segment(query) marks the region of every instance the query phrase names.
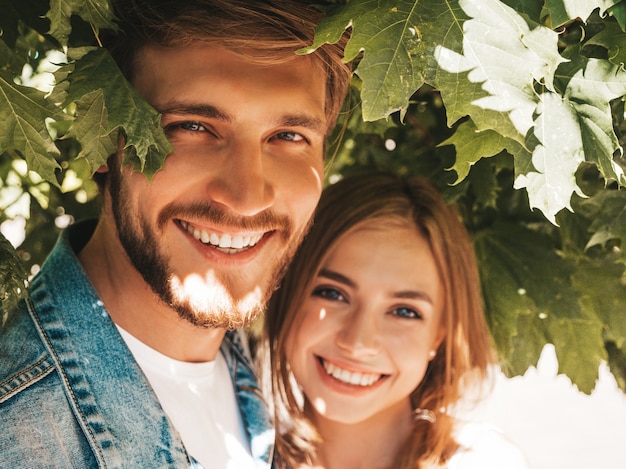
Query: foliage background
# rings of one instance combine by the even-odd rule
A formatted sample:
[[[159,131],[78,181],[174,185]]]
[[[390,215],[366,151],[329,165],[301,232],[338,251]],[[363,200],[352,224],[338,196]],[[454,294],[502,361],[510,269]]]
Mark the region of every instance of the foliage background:
[[[554,344],[560,367],[584,393],[592,391],[600,362],[607,361],[622,390],[626,390],[626,323],[623,303],[626,298],[626,204],[622,132],[626,89],[626,0],[401,0],[355,0],[325,5],[326,15],[309,50],[337,40],[347,28],[352,36],[344,55],[355,63],[354,86],[329,146],[328,182],[364,168],[382,168],[431,177],[448,200],[457,204],[473,239],[479,261],[489,321],[504,372],[517,376],[536,363],[545,343]],[[97,214],[96,189],[89,176],[112,154],[118,130],[127,136],[126,158],[149,177],[160,168],[170,148],[160,128],[158,114],[133,91],[99,43],[100,30],[116,27],[110,4],[105,0],[0,0],[0,223],[25,218],[26,239],[15,249],[0,236],[0,295],[3,319],[24,291],[28,276],[36,271],[65,223]],[[43,86],[35,81],[51,63],[55,71],[53,85]]]

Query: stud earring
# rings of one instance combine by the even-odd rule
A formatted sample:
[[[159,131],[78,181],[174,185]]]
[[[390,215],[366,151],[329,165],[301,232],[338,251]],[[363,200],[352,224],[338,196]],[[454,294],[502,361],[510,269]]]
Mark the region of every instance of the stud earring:
[[[430,360],[432,360],[436,355],[436,350],[430,350],[428,355]]]

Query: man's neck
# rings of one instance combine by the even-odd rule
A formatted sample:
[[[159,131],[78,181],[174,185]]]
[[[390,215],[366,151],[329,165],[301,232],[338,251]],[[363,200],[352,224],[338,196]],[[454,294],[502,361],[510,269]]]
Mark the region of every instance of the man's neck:
[[[165,355],[181,361],[194,362],[203,362],[215,360],[225,333],[224,329],[198,327],[180,318],[176,312],[160,300],[132,265],[111,226],[107,226],[101,220],[90,240],[78,255],[79,259],[89,278],[115,323],[142,342]]]

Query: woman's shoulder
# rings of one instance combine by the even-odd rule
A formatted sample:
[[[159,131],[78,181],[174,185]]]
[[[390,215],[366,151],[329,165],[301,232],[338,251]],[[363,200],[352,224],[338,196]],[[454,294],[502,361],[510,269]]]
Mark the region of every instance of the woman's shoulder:
[[[496,427],[489,424],[470,422],[459,422],[455,431],[455,437],[460,446],[458,450],[449,461],[446,467],[450,469],[530,469],[530,465],[523,451]]]

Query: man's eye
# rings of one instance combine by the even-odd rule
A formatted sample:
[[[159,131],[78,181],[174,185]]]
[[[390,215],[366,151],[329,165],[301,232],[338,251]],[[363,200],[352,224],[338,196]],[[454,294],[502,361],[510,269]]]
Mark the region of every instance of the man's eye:
[[[191,132],[201,132],[206,131],[206,128],[201,124],[197,122],[193,121],[187,121],[181,122],[174,123],[167,125],[166,130],[171,131],[179,130]]]
[[[286,131],[284,132],[280,132],[276,134],[276,138],[283,140],[296,142],[305,141],[304,137],[300,134],[295,132],[290,132]]]
[[[206,130],[203,125],[197,122],[183,122],[177,125],[183,130],[195,132],[202,131]]]
[[[391,315],[392,314],[400,318],[411,319],[423,319],[422,314],[415,310],[411,308],[407,307],[398,307],[391,311]]]
[[[344,295],[338,290],[334,288],[328,287],[318,287],[312,291],[312,296],[320,297],[328,300],[335,301],[345,301]]]

